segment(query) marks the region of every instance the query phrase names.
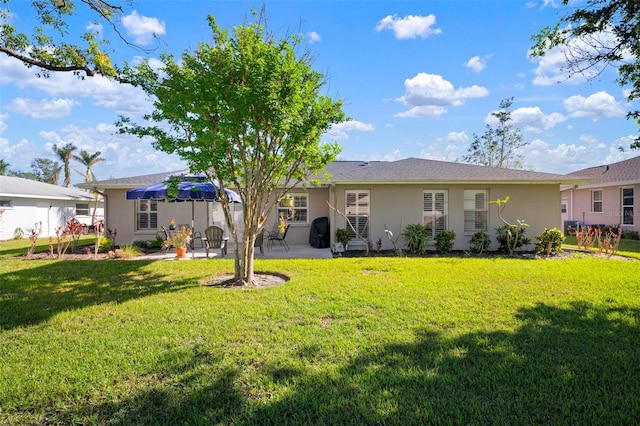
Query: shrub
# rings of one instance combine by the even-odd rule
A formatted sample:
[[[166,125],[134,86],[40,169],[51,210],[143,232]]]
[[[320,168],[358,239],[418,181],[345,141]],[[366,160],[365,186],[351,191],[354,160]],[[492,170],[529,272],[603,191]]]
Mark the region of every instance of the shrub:
[[[562,243],[564,242],[565,238],[564,234],[557,228],[553,228],[549,229],[545,228],[545,229],[540,235],[536,236],[537,243],[536,244],[536,253],[544,253],[545,255],[556,254],[562,252]]]
[[[98,248],[98,252],[100,253],[104,253],[108,252],[111,248],[112,247],[112,243],[110,239],[106,237],[102,236],[104,237],[101,237],[100,242]]]
[[[640,234],[638,231],[628,230],[630,231],[625,231],[622,236],[623,239],[636,240],[640,240]]]
[[[13,233],[13,237],[15,240],[19,240],[25,237],[25,231],[20,227],[16,227]]]
[[[514,250],[515,250],[531,243],[530,239],[524,236],[526,232],[526,228],[521,226],[520,227],[516,226],[505,225],[496,229],[496,239],[499,244],[499,251],[512,254]]]
[[[453,242],[456,237],[456,233],[451,230],[445,230],[436,234],[435,238],[436,244],[436,251],[440,254],[444,254],[450,252],[453,247]]]
[[[336,240],[343,245],[343,248],[346,249],[347,245],[349,242],[351,238],[349,233],[346,229],[342,228],[338,228],[335,232]]]
[[[422,255],[426,253],[427,247],[427,241],[429,236],[429,232],[423,225],[417,224],[411,224],[406,227],[402,234],[406,244],[408,251],[413,254],[417,254]]]
[[[472,253],[476,254],[480,254],[484,251],[490,249],[491,241],[488,235],[485,231],[479,231],[474,234],[469,242],[469,248]]]
[[[164,240],[163,236],[158,233],[156,233],[155,239],[148,242],[149,246],[149,248],[154,249],[161,249]]]

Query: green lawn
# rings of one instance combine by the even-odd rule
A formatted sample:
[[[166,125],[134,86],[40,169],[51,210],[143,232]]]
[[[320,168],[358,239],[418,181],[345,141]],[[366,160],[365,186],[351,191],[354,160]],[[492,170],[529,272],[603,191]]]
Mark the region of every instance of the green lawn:
[[[256,269],[288,274],[292,280],[282,286],[258,290],[234,290],[199,286],[201,279],[232,271],[233,259],[182,261],[38,261],[0,260],[0,424],[294,424],[636,424],[640,411],[640,263],[579,256],[561,260],[425,258],[349,258],[321,260],[256,260]]]
[[[640,259],[640,240],[621,239],[619,244],[618,253],[616,254],[632,258]],[[577,240],[575,236],[567,236],[564,243],[565,247],[577,247]],[[592,248],[592,251],[596,252],[599,250],[596,243],[596,247]]]

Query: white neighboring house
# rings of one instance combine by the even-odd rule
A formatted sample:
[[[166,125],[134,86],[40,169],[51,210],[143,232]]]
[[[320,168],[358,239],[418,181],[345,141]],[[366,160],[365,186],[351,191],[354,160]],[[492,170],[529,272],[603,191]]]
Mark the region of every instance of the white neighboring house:
[[[92,220],[104,219],[104,202],[102,196],[96,200],[95,194],[85,191],[77,190],[32,180],[9,176],[0,176],[0,227],[0,241],[12,239],[16,228],[20,228],[27,234],[27,228],[33,228],[37,222],[42,222],[42,237],[55,236],[57,227],[63,227],[69,219],[75,218],[86,226],[92,225]]]

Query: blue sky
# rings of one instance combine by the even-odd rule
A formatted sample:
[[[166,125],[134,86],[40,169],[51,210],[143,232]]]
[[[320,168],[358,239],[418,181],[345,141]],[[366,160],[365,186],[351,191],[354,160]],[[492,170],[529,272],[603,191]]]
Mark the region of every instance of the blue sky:
[[[624,89],[615,84],[616,70],[609,67],[591,82],[580,76],[564,81],[562,51],[552,51],[542,60],[529,57],[530,38],[544,26],[555,24],[563,12],[553,1],[366,1],[265,1],[269,27],[277,36],[300,32],[315,58],[313,67],[329,76],[325,94],[344,100],[344,110],[352,120],[334,127],[322,140],[336,140],[343,148],[341,160],[392,160],[415,157],[461,162],[475,134],[483,134],[490,112],[496,110],[502,98],[514,97],[513,118],[529,144],[524,151],[525,165],[532,170],[564,174],[586,167],[619,161],[640,154],[627,148],[637,132],[637,125],[624,117],[630,106],[624,99]],[[114,124],[119,114],[137,118],[151,107],[142,91],[98,77],[80,80],[68,73],[41,80],[19,62],[0,53],[0,156],[14,169],[28,171],[34,157],[56,159],[52,145],[70,143],[90,152],[100,151],[106,160],[93,168],[98,180],[183,169],[180,159],[154,150],[149,142],[116,134]],[[244,23],[251,9],[260,9],[262,2],[238,1],[136,1],[121,19],[125,37],[141,46],[155,48],[149,55],[113,40],[115,61],[136,61],[141,55],[153,58],[165,52],[178,56],[186,49],[194,50],[200,41],[211,39],[205,16],[212,14],[223,28]],[[12,0],[12,23],[18,27],[30,25],[32,17],[30,2]],[[71,31],[79,34],[91,23],[91,16],[78,16]],[[101,29],[104,37],[113,39],[107,28]],[[83,177],[75,173],[73,183],[79,183]]]

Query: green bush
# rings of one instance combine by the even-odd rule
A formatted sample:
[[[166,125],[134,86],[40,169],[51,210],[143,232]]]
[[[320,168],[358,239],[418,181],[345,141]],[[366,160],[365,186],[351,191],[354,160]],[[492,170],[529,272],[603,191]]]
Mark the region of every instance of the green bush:
[[[536,244],[536,252],[546,254],[546,255],[555,254],[562,252],[562,243],[564,242],[565,238],[564,234],[557,228],[553,228],[549,229],[545,228],[545,229],[540,235],[536,236],[537,243]]]
[[[511,253],[515,250],[524,246],[531,244],[531,240],[525,236],[526,228],[514,226],[505,225],[496,229],[496,239],[499,244],[498,251],[506,253]]]
[[[484,231],[479,231],[474,234],[469,242],[469,249],[472,253],[476,254],[480,254],[490,248],[491,242],[489,235]]]
[[[14,240],[19,240],[25,237],[25,231],[20,227],[15,228],[13,235]]]
[[[453,247],[453,242],[456,237],[456,233],[451,230],[445,230],[436,234],[435,238],[436,244],[436,251],[440,254],[444,254],[450,252]]]
[[[337,241],[342,244],[343,248],[346,250],[347,245],[349,242],[351,238],[350,234],[348,230],[343,228],[339,228],[335,230],[336,241]]]
[[[112,245],[112,241],[108,238],[103,236],[100,240],[100,245],[99,243],[98,249],[99,253],[103,253],[107,252],[111,249]]]
[[[417,224],[411,224],[406,227],[402,234],[403,238],[405,241],[407,249],[410,253],[415,254],[422,255],[426,253],[427,247],[427,241],[429,236],[429,232],[423,225]]]
[[[637,231],[630,230],[628,231],[623,232],[622,238],[624,239],[633,240],[640,240],[640,233]]]

